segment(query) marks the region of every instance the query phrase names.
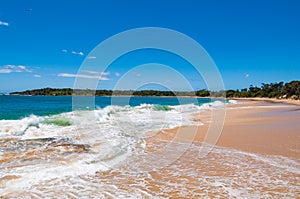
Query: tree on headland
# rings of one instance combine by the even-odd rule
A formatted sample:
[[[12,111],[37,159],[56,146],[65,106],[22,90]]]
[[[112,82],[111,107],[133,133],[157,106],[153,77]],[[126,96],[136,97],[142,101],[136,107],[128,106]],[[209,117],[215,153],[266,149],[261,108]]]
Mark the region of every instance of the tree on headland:
[[[292,81],[290,82],[285,84],[281,91],[281,95],[284,99],[285,98],[300,99],[300,81]]]
[[[210,96],[210,92],[207,90],[205,89],[203,89],[196,92],[196,94],[197,96],[202,97],[209,97]]]

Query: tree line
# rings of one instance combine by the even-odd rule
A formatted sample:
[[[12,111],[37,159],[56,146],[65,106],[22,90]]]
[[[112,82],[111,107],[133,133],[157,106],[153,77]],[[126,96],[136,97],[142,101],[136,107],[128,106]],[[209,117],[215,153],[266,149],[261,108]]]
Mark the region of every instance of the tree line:
[[[252,97],[250,98],[257,97],[280,98],[285,99],[296,99],[300,100],[300,81],[293,81],[286,83],[282,82],[276,83],[272,83],[268,84],[264,83],[259,87],[251,85],[249,88],[237,89],[238,90],[215,91],[209,91],[205,89],[199,90],[194,92],[192,91],[170,91],[148,90],[142,90],[138,91],[128,90],[100,90],[78,89],[74,90],[70,88],[45,88],[32,90],[28,90],[20,92],[13,92],[9,94],[14,95],[30,95],[34,96],[38,95],[45,96],[67,96],[76,95],[89,96],[93,95],[100,96],[119,96],[125,95],[132,96],[187,96],[210,97],[218,97],[225,96],[229,98],[236,97],[234,98]]]
[[[276,83],[272,83],[268,84],[262,83],[261,87],[250,85],[250,87],[239,90],[227,90],[226,92],[226,96],[229,97],[252,97],[250,98],[257,97],[275,98],[286,99],[293,99],[300,100],[300,81],[293,81],[286,83],[282,82]]]

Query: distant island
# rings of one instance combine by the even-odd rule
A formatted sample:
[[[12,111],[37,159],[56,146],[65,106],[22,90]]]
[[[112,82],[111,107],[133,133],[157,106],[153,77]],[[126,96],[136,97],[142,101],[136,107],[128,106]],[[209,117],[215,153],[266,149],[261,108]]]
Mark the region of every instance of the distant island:
[[[262,83],[262,87],[258,87],[251,85],[247,88],[239,89],[235,90],[217,91],[209,91],[205,89],[200,90],[196,91],[170,91],[148,90],[132,91],[134,90],[92,90],[86,89],[78,90],[74,90],[70,88],[45,88],[32,90],[28,90],[20,92],[13,92],[9,94],[12,95],[49,96],[69,96],[73,95],[92,96],[92,95],[99,96],[127,96],[131,95],[136,96],[187,96],[210,97],[217,97],[224,96],[224,92],[226,93],[226,97],[231,98],[254,98],[258,97],[263,98],[270,98],[289,99],[300,100],[300,81],[290,81],[292,82],[284,83],[285,82],[273,83],[268,84]]]

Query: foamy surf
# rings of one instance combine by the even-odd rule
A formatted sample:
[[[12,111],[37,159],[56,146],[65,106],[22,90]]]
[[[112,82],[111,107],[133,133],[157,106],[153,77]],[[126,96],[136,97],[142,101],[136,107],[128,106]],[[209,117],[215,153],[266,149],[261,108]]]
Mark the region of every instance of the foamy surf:
[[[23,197],[50,198],[60,196],[60,198],[153,198],[170,198],[174,197],[195,198],[210,198],[214,197],[231,198],[296,198],[300,190],[298,186],[300,164],[284,157],[276,156],[264,156],[240,151],[227,148],[216,147],[208,156],[200,161],[194,161],[199,151],[199,146],[192,145],[185,155],[166,168],[145,173],[131,173],[125,168],[110,170],[101,170],[90,172],[78,172],[76,176],[70,173],[71,168],[67,166],[57,167],[61,171],[56,174],[54,169],[46,170],[52,174],[50,178],[34,170],[29,170],[22,190],[17,185],[22,185],[21,181],[15,180],[16,189],[12,189],[13,185],[10,184],[9,194],[6,197]],[[76,169],[76,165],[72,165],[72,169]],[[285,169],[281,164],[286,164]]]

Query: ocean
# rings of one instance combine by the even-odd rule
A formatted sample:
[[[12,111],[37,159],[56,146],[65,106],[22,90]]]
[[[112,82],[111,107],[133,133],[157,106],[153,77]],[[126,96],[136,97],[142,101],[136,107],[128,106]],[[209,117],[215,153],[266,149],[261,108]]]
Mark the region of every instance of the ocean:
[[[169,156],[173,156],[177,151],[169,151],[165,153],[160,150],[169,145],[167,140],[156,140],[157,132],[163,132],[167,129],[171,129],[181,126],[201,126],[202,122],[195,119],[195,115],[208,110],[221,108],[236,101],[232,101],[204,98],[144,97],[95,97],[95,105],[91,107],[84,104],[80,109],[72,109],[72,97],[68,96],[0,96],[0,196],[4,198],[170,198],[174,197],[195,198],[223,197],[227,198],[242,197],[250,198],[265,197],[272,197],[271,193],[264,192],[264,186],[273,186],[278,197],[293,196],[297,186],[297,179],[289,176],[279,181],[276,176],[292,173],[299,175],[298,163],[283,157],[268,157],[226,148],[216,147],[206,158],[199,161],[198,157],[200,146],[194,143],[189,145],[183,158],[177,157],[162,168],[153,167],[153,171],[142,169],[160,162],[167,161]],[[290,180],[295,180],[289,190],[282,190]],[[174,149],[184,147],[184,143],[175,143]],[[262,185],[260,190],[252,188],[258,185]],[[155,154],[152,150],[160,151]],[[85,101],[83,96],[80,100]]]
[[[0,119],[6,119],[4,120],[15,119],[20,119],[31,115],[42,116],[46,116],[58,114],[72,111],[72,96],[10,96],[0,95]],[[206,103],[214,101],[214,99],[206,98],[186,98],[164,97],[104,97],[96,96],[95,99],[95,107],[90,107],[95,109],[99,108],[103,108],[111,105],[122,106],[130,106],[134,107],[139,106],[142,104],[151,104],[166,105],[175,106],[181,104],[196,104],[200,105]],[[81,97],[84,99],[90,97]]]

